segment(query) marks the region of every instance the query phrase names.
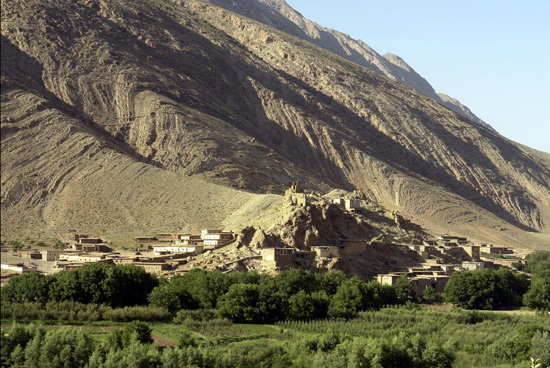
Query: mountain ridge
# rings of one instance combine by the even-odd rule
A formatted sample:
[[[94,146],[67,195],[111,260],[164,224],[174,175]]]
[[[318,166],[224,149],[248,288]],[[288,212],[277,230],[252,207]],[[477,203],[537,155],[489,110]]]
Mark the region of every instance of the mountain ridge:
[[[196,0],[177,3],[162,1],[120,3],[112,0],[14,2],[2,3],[2,234],[52,234],[70,228],[103,235],[128,237],[170,230],[175,223],[217,227],[249,203],[269,203],[282,194],[290,181],[298,180],[313,190],[325,192],[335,188],[361,191],[367,198],[434,231],[459,233],[480,239],[520,246],[525,239],[547,245],[550,198],[549,156],[527,149],[451,111],[413,89],[378,75],[306,42],[220,8]]]
[[[283,0],[279,1],[267,0],[242,0],[238,2],[230,0],[207,0],[208,2],[273,27],[310,42],[357,64],[365,67],[398,82],[413,88],[460,114],[477,123],[494,130],[491,126],[476,116],[472,111],[457,100],[446,95],[437,93],[428,81],[418,73],[400,57],[391,53],[380,55],[363,41],[354,39],[348,35],[337,30],[324,27],[306,18]]]

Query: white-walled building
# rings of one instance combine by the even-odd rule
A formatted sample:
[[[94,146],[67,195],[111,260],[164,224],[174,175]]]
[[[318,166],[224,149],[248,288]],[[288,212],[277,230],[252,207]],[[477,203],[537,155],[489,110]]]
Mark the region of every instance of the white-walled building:
[[[153,248],[155,255],[171,254],[178,253],[190,253],[194,255],[199,254],[203,252],[204,246],[202,245],[185,245],[181,245],[169,246],[154,246]]]

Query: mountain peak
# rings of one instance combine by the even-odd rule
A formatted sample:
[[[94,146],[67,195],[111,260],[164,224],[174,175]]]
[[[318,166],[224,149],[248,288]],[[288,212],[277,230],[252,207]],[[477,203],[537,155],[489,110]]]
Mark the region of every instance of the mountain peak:
[[[209,0],[210,3],[268,25],[310,42],[344,58],[393,80],[413,88],[467,118],[486,127],[492,128],[480,119],[468,108],[455,99],[447,99],[443,100],[427,80],[420,75],[400,57],[391,53],[387,53],[383,56],[380,55],[363,41],[353,39],[349,35],[336,30],[326,28],[304,17],[283,0]]]

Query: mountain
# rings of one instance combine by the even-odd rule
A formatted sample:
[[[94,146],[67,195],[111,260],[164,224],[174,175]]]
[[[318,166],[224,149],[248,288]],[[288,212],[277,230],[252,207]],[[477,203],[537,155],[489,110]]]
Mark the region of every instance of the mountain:
[[[333,29],[326,28],[304,17],[290,6],[283,0],[208,0],[213,4],[255,20],[303,39],[357,64],[376,72],[393,80],[413,88],[473,121],[483,125],[488,128],[493,129],[490,125],[481,120],[469,109],[458,101],[444,94],[437,93],[427,80],[420,75],[399,56],[389,53],[381,56],[361,40],[355,40],[348,35]]]
[[[133,236],[173,230],[175,225],[187,225],[195,229],[250,223],[269,224],[263,214],[277,215],[285,188],[294,180],[322,194],[336,189],[359,192],[362,197],[423,226],[428,232],[462,234],[482,240],[518,246],[550,245],[550,155],[520,145],[450,110],[420,92],[342,58],[304,40],[203,1],[31,0],[2,2],[2,120],[1,125],[2,239],[25,236],[58,237],[72,229],[126,242]]]

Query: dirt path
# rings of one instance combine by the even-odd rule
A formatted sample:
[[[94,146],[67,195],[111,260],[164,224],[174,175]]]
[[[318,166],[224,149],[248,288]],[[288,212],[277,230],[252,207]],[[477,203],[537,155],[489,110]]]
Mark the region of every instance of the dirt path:
[[[153,343],[158,346],[160,347],[173,346],[179,346],[179,343],[177,342],[172,341],[156,335],[151,335],[153,339]]]
[[[478,312],[489,313],[511,314],[516,315],[532,315],[536,314],[536,311],[530,310],[516,310],[510,309],[512,310],[477,310]],[[421,307],[425,309],[432,310],[445,311],[449,311],[453,310],[453,307],[448,305],[422,305]]]

